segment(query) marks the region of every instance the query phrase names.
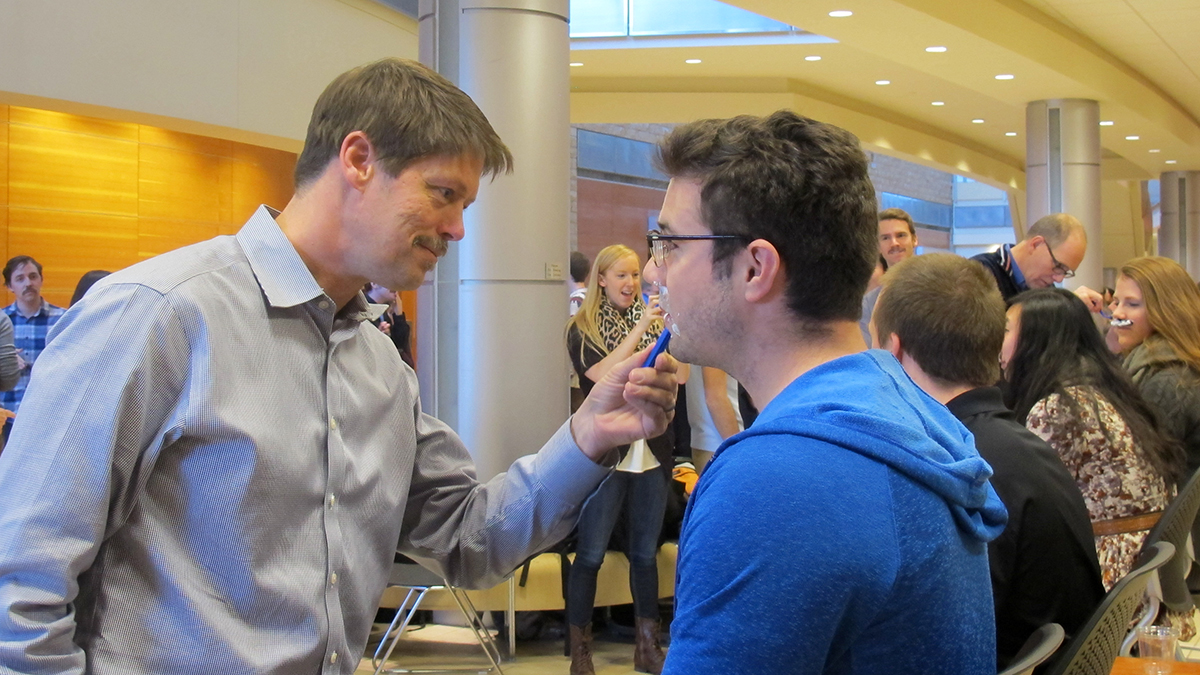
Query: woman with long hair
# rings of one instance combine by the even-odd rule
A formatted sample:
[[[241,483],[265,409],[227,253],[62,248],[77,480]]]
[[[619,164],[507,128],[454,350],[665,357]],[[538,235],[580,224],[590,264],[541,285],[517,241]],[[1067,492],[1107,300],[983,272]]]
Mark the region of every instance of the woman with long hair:
[[[659,643],[658,574],[656,555],[667,499],[668,473],[671,468],[672,440],[661,437],[651,440],[649,453],[640,442],[620,449],[623,457],[616,470],[585,503],[577,527],[576,555],[569,574],[566,604],[571,658],[570,675],[595,675],[591,655],[591,626],[597,578],[614,527],[623,513],[627,522],[631,593],[634,601],[636,639],[634,659],[637,672],[660,674],[665,659]],[[662,329],[662,312],[653,301],[649,307],[642,299],[641,268],[637,254],[627,246],[613,245],[599,251],[589,277],[584,303],[567,324],[567,347],[584,395],[617,364],[654,343]]]
[[[1155,517],[1166,507],[1184,464],[1181,448],[1156,430],[1154,414],[1099,334],[1084,303],[1067,289],[1047,288],[1025,292],[1012,299],[1000,361],[1009,384],[1008,403],[1025,426],[1053,446],[1081,489],[1097,534],[1097,550],[1106,590],[1130,570]]]
[[[1163,432],[1183,445],[1187,460],[1187,470],[1178,483],[1182,485],[1200,466],[1200,289],[1183,268],[1176,261],[1163,257],[1142,257],[1131,260],[1120,268],[1112,307],[1113,315],[1111,332],[1115,332],[1125,366],[1143,396],[1156,412]]]

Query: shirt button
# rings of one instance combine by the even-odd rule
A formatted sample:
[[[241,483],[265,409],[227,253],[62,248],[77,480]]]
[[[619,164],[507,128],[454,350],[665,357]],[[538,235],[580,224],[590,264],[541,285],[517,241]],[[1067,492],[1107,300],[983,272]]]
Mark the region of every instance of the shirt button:
[[[331,494],[328,499],[328,504],[330,508],[336,506],[336,496]]]
[[[335,418],[331,417],[329,421],[329,425],[331,430],[336,430],[337,428],[337,422]]]
[[[323,310],[328,310],[331,304],[327,301],[323,300],[319,302],[319,308]]]
[[[333,652],[330,656],[330,661],[331,665],[336,663],[338,658],[338,654],[337,652]]]
[[[338,578],[336,573],[332,573],[330,577],[330,581],[331,585],[336,585],[337,581],[337,577]]]

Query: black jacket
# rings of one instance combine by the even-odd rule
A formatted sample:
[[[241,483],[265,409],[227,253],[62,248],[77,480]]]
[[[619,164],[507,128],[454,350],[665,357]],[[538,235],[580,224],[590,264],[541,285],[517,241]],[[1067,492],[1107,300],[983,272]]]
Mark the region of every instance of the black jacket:
[[[1155,411],[1160,430],[1168,436],[1182,443],[1187,456],[1187,472],[1179,481],[1180,488],[1200,466],[1200,374],[1179,358],[1167,342],[1160,337],[1152,336],[1133,350],[1125,360],[1125,366],[1142,395]]]
[[[1012,259],[1007,250],[1003,247],[994,252],[980,254],[970,258],[983,264],[994,277],[1004,300],[1007,303],[1015,296],[1028,288],[1024,286],[1018,285],[1011,272]]]
[[[1061,623],[1069,638],[1084,624],[1105,595],[1089,515],[1081,491],[1053,448],[1018,423],[1003,403],[999,388],[986,387],[964,392],[946,405],[974,436],[977,449],[994,470],[991,483],[1010,514],[1005,531],[988,548],[996,616],[998,669],[1004,668],[1036,628],[1048,622]]]

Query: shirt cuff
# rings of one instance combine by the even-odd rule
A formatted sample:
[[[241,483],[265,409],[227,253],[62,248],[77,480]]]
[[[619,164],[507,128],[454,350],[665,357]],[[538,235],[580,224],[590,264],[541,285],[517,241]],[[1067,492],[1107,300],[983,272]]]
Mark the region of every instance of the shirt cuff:
[[[583,453],[574,440],[570,428],[569,418],[547,442],[536,456],[537,472],[543,487],[566,503],[581,504],[611,471],[611,467],[598,464]]]

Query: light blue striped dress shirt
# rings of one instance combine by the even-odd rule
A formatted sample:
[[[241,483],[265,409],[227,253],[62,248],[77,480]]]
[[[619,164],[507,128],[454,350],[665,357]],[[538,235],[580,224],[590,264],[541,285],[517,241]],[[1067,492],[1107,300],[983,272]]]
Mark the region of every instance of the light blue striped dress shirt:
[[[372,309],[360,295],[338,314],[264,206],[235,237],[220,237],[143,262],[103,280],[60,320],[37,364],[8,447],[0,457],[0,673],[183,674],[352,673],[358,663],[397,548],[461,585],[491,586],[532,552],[553,544],[570,530],[579,505],[608,472],[580,452],[565,424],[538,454],[523,458],[487,484],[478,484],[468,453],[449,427],[420,412],[416,379],[385,335],[364,322]]]

